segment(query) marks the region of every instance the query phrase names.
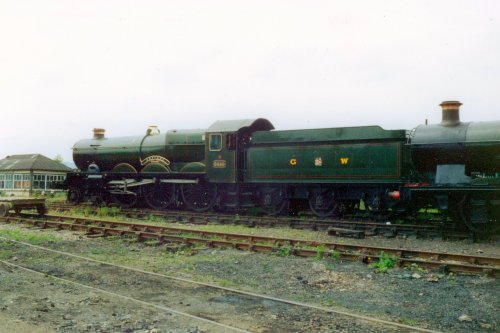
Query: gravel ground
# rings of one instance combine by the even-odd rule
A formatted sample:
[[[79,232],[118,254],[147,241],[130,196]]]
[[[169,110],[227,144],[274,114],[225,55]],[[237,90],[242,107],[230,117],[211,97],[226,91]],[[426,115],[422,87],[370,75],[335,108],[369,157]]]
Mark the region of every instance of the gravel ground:
[[[207,282],[212,282],[224,286],[352,312],[411,325],[450,332],[498,332],[500,328],[499,314],[500,306],[500,281],[486,277],[443,275],[414,267],[410,269],[392,269],[387,273],[378,273],[362,263],[340,262],[332,258],[322,260],[225,250],[204,249],[195,251],[184,249],[172,252],[165,249],[123,240],[99,239],[88,239],[70,232],[34,231],[13,226],[0,225],[0,235],[12,238],[25,239],[53,248],[151,271]],[[217,328],[195,323],[178,316],[78,288],[74,286],[63,286],[46,278],[0,266],[0,332],[24,331],[45,332],[218,332]],[[293,320],[304,323],[300,331],[323,332],[344,332],[359,331],[357,326],[339,325],[332,319],[331,325],[315,325],[314,317],[304,311],[298,311]],[[435,249],[445,247],[451,252],[459,252],[463,245],[470,251],[477,250],[498,252],[497,244],[463,244],[459,242],[448,242],[444,245],[431,243]],[[109,281],[102,270],[91,269],[72,263],[72,270],[89,274],[87,281]],[[3,244],[0,248],[0,259],[15,262],[23,261],[20,251]],[[227,304],[237,303],[241,300],[222,295],[216,301]],[[279,311],[268,317],[278,322],[284,318]],[[232,316],[223,320],[237,324],[243,319]],[[392,239],[390,241],[407,243],[408,239]],[[265,326],[264,332],[273,332],[272,327]],[[378,331],[381,327],[369,327],[370,331]],[[419,240],[410,240],[424,247]],[[262,316],[269,315],[270,311],[264,311]],[[69,263],[61,259],[61,265]],[[151,294],[156,292],[151,285]]]

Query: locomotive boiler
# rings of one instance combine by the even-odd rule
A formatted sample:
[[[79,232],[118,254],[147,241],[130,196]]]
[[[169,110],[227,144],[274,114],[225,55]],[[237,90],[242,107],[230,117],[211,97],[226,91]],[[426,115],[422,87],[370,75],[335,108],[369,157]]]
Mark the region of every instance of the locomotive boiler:
[[[205,147],[203,130],[172,130],[162,135],[156,126],[150,126],[145,135],[113,138],[106,138],[104,129],[94,129],[94,138],[77,141],[73,148],[73,161],[82,172],[68,175],[68,201],[77,202],[88,199],[98,202],[109,202],[113,201],[125,207],[134,206],[142,196],[148,205],[154,208],[160,208],[172,204],[176,198],[175,188],[167,183],[171,175],[183,175],[178,181],[182,183],[197,183],[195,173],[203,173],[205,169],[204,162]]]
[[[428,206],[436,206],[441,210],[449,212],[455,219],[468,225],[471,229],[480,230],[486,227],[497,224],[500,217],[500,121],[476,122],[460,122],[459,109],[462,104],[457,101],[447,101],[442,103],[442,120],[440,124],[432,125],[420,125],[412,131],[409,141],[412,153],[412,159],[415,169],[419,173],[421,181],[419,186],[409,189],[412,196],[412,204],[417,207]]]
[[[133,136],[113,138],[106,138],[104,129],[94,129],[94,138],[77,141],[73,147],[73,161],[80,170],[86,170],[120,172],[162,172],[179,171],[189,163],[204,161],[205,144],[203,140],[204,130],[172,130],[162,135],[156,126],[150,126],[144,136]]]

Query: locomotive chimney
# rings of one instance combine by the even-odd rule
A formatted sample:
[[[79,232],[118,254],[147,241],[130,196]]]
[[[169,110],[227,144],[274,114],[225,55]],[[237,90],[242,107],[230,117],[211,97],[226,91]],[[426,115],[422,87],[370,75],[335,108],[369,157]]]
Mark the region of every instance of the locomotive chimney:
[[[96,139],[103,139],[105,135],[105,129],[99,128],[94,128],[93,131],[93,138]]]
[[[445,101],[440,104],[442,108],[442,120],[441,125],[444,126],[455,126],[459,124],[460,124],[459,109],[462,104],[458,101]]]

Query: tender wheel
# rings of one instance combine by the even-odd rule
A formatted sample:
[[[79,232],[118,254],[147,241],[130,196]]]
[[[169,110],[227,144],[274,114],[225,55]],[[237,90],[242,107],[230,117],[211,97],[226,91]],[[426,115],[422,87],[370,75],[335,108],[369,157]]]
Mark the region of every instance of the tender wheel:
[[[154,209],[165,209],[172,205],[175,201],[175,184],[160,184],[158,185],[154,185],[147,187],[144,191],[144,200],[148,206]]]
[[[336,200],[334,191],[331,189],[316,189],[312,191],[309,197],[309,206],[312,211],[319,217],[325,217],[329,216],[333,214],[339,214],[341,206],[339,202]]]
[[[289,202],[287,195],[287,191],[285,187],[279,186],[274,187],[265,187],[261,189],[260,194],[260,207],[266,214],[271,215],[277,215],[283,212],[288,208]]]
[[[67,203],[74,205],[75,205],[79,204],[82,200],[83,196],[81,191],[77,188],[70,188],[67,193]]]
[[[183,184],[181,188],[181,196],[183,201],[187,208],[193,211],[199,212],[203,212],[209,210],[214,206],[217,196],[217,189],[216,185],[210,184]]]
[[[388,218],[389,214],[389,212],[386,208],[382,199],[380,195],[376,195],[369,198],[364,201],[365,205],[365,208],[368,213],[369,216],[375,220],[381,221]]]

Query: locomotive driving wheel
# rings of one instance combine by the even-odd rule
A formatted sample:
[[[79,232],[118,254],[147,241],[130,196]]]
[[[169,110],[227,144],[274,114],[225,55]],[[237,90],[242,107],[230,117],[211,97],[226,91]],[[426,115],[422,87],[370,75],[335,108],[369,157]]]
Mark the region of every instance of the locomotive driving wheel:
[[[266,186],[261,189],[260,194],[260,205],[262,209],[266,214],[271,215],[277,215],[288,209],[289,201],[287,197],[287,192],[286,187],[282,186]]]
[[[328,188],[324,189],[319,188],[312,191],[309,197],[309,206],[312,211],[319,217],[326,217],[331,215],[340,213],[340,203],[336,200],[336,196],[333,190]]]
[[[204,212],[212,208],[216,202],[217,196],[217,186],[213,184],[183,184],[181,187],[181,196],[184,203],[188,209],[198,212]]]
[[[149,186],[144,189],[144,200],[148,206],[154,209],[165,209],[172,205],[175,201],[175,184],[158,184]]]
[[[135,206],[138,200],[138,196],[136,193],[132,192],[128,192],[126,193],[116,193],[112,194],[112,200],[122,208],[126,209]]]
[[[473,234],[482,238],[491,236],[498,233],[500,229],[499,209],[498,205],[494,205],[491,203],[496,201],[495,200],[487,196],[479,198],[475,198],[469,195],[465,194],[458,202],[456,206],[456,210],[458,214],[459,221],[469,229]]]

